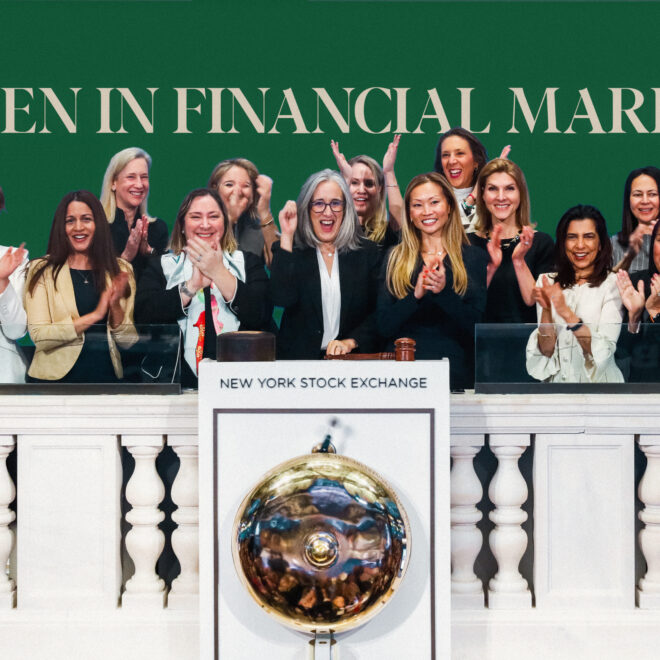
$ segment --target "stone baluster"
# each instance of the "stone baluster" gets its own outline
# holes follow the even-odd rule
[[[474,563],[483,543],[481,531],[477,528],[477,524],[482,517],[482,513],[476,507],[483,495],[483,490],[474,468],[473,459],[484,444],[484,435],[456,435],[451,438],[450,454],[453,461],[451,472],[451,558],[452,564],[451,587],[452,607],[458,609],[478,609],[484,607],[484,586],[474,573]]]
[[[488,602],[491,609],[518,609],[531,608],[532,602],[531,594],[527,582],[519,572],[519,565],[527,545],[527,535],[520,525],[527,520],[527,515],[521,508],[528,495],[527,485],[519,469],[518,460],[530,442],[530,436],[522,434],[513,435],[493,434],[488,437],[491,449],[498,460],[498,467],[489,487],[489,497],[495,508],[488,516],[495,526],[489,537],[489,544],[498,565],[498,570],[495,577],[489,581]]]
[[[127,581],[122,599],[122,608],[163,608],[165,603],[165,585],[163,580],[158,577],[155,570],[156,563],[164,547],[165,539],[163,533],[157,525],[164,520],[165,515],[158,506],[165,496],[165,488],[156,470],[155,462],[164,445],[163,435],[151,435],[137,436],[122,436],[121,442],[135,459],[135,469],[126,487],[126,498],[133,508],[126,514],[126,519],[132,526],[125,538],[126,548],[135,566],[135,574]]]
[[[14,543],[14,532],[9,525],[16,519],[16,514],[9,508],[9,504],[14,500],[16,493],[15,486],[7,470],[6,459],[15,447],[15,441],[13,435],[0,435],[0,609],[9,609],[15,607],[16,601],[16,594],[15,583],[7,574],[8,563]]]
[[[181,567],[181,572],[173,582],[168,598],[168,609],[196,609],[199,605],[199,511],[198,466],[198,439],[196,435],[169,435],[167,441],[180,459],[180,466],[172,487],[172,499],[177,508],[172,515],[172,519],[178,526],[172,534],[172,546]]]
[[[645,507],[639,514],[639,518],[645,525],[639,535],[639,543],[647,565],[647,572],[638,584],[637,594],[637,604],[640,609],[660,609],[660,435],[640,435],[638,442],[647,459],[647,467],[638,487],[638,495]]]

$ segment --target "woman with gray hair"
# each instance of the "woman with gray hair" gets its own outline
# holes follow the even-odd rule
[[[281,241],[274,244],[271,268],[270,291],[273,304],[284,309],[277,341],[277,359],[319,359],[325,354],[345,354],[359,348],[360,352],[372,352],[379,348],[374,316],[381,257],[381,251],[377,245],[362,236],[358,217],[347,184],[338,172],[327,169],[310,176],[304,184],[296,202],[288,201],[279,215]]]
[[[100,200],[110,226],[112,240],[117,255],[132,264],[137,279],[146,264],[147,257],[152,254],[164,254],[167,250],[169,232],[165,223],[162,219],[149,216],[147,212],[147,199],[149,191],[149,174],[152,160],[148,153],[138,147],[131,147],[116,153],[111,159],[104,176]]]

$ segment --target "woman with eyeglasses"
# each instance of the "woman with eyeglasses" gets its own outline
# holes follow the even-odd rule
[[[613,261],[616,270],[625,270],[630,272],[645,271],[650,265],[648,257],[651,246],[651,234],[660,214],[660,169],[651,165],[630,171],[625,183],[623,199],[622,230],[612,237]]]
[[[381,252],[377,245],[362,236],[358,217],[347,185],[340,173],[327,169],[310,176],[304,184],[296,202],[288,201],[279,215],[282,241],[274,243],[270,285],[271,299],[274,305],[284,308],[277,340],[277,359],[317,359],[327,355],[345,354],[355,350],[364,353],[379,349],[374,317]]]

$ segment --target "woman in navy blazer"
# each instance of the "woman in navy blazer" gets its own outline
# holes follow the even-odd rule
[[[297,202],[288,201],[280,213],[281,242],[274,244],[271,268],[270,291],[273,304],[284,308],[277,340],[277,359],[319,359],[325,354],[344,354],[356,350],[368,353],[379,349],[379,343],[374,319],[381,254],[380,248],[362,236],[358,218],[347,185],[339,173],[327,169],[310,176],[301,189]]]

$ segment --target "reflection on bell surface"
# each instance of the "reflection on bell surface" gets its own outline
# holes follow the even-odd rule
[[[407,567],[410,554],[410,528],[406,514],[394,491],[377,473],[355,460],[332,453],[314,453],[289,460],[267,473],[240,504],[233,528],[232,549],[235,565],[243,583],[259,605],[283,624],[308,633],[339,632],[361,625],[378,613],[399,587]]]

